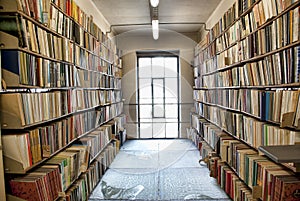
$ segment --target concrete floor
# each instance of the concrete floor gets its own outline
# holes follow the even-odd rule
[[[219,200],[230,200],[224,191],[220,189],[215,179],[209,176],[209,171],[206,166],[201,165],[197,162],[200,158],[199,152],[190,140],[180,139],[168,140],[131,140],[126,142],[105,174],[99,184],[95,189],[89,200],[91,201],[102,200],[200,200],[204,201]]]

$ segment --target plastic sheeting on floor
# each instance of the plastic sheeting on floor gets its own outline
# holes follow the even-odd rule
[[[218,185],[215,179],[209,176],[209,171],[206,166],[201,166],[198,162],[200,158],[199,152],[190,140],[179,139],[173,140],[131,140],[126,142],[105,174],[99,184],[95,189],[90,197],[90,201],[103,200],[204,200],[224,200],[228,201],[230,200],[224,191]]]

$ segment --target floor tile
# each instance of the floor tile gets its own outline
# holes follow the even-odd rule
[[[214,178],[209,177],[209,172],[206,167],[198,168],[170,168],[160,171],[159,178],[159,186],[160,192],[159,190],[160,199],[165,200],[170,200],[177,199],[181,200],[192,199],[211,199],[228,198],[225,192],[219,188]]]
[[[167,201],[168,200],[172,201],[183,200],[206,201],[219,200],[228,201],[230,200],[224,191],[218,185],[215,179],[209,176],[209,171],[207,167],[199,164],[200,155],[198,150],[190,140],[183,139],[159,140],[130,140],[125,143],[118,154],[89,199],[90,201],[119,200],[117,201],[128,200],[144,200],[148,201],[153,200]]]
[[[150,169],[148,170],[141,171],[141,169],[134,170],[134,169],[127,170],[125,169],[109,169],[105,174],[99,184],[93,192],[89,200],[99,199],[97,200],[106,199],[121,199],[129,200],[127,199],[144,200],[158,200],[158,171],[154,171]]]
[[[140,151],[134,150],[121,150],[116,157],[110,167],[111,168],[134,168],[132,169],[141,168],[159,168],[158,150],[154,151],[145,150]]]

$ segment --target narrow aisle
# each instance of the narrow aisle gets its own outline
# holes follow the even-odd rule
[[[199,152],[195,146],[190,140],[184,139],[179,139],[167,140],[131,140],[126,142],[94,191],[90,198],[90,201],[101,200],[127,200],[129,199],[140,200],[224,200],[229,201],[230,200],[224,191],[218,185],[215,179],[209,176],[209,171],[206,166],[199,165],[198,161],[200,157]]]

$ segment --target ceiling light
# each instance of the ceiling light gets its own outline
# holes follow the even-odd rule
[[[152,7],[157,7],[159,3],[159,0],[150,0],[150,3]]]
[[[153,36],[154,40],[157,40],[159,37],[159,21],[157,20],[152,20],[152,28]]]

